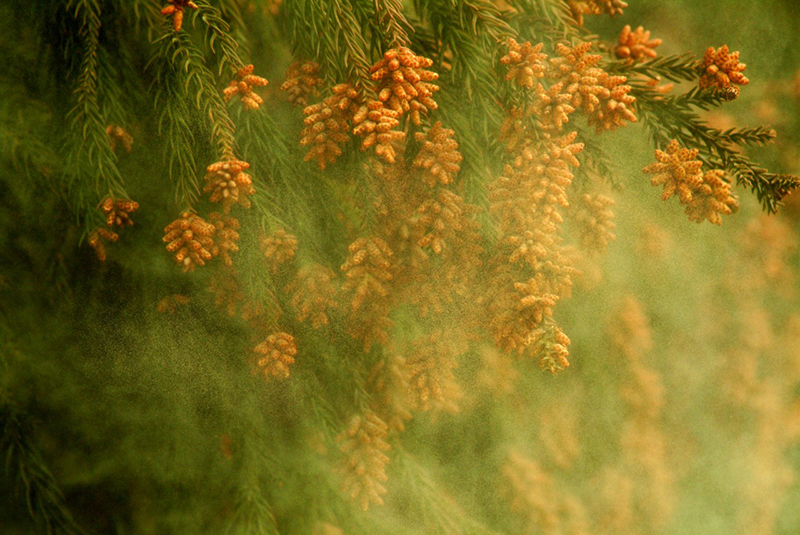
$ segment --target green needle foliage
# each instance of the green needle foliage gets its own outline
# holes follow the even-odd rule
[[[800,335],[798,304],[797,176],[766,169],[798,170],[800,123],[793,81],[800,54],[769,33],[770,55],[757,47],[764,28],[743,29],[721,1],[666,0],[261,0],[5,0],[0,12],[0,286],[0,532],[12,534],[459,534],[794,533],[798,529],[796,469]],[[631,20],[664,39],[655,56],[617,58],[616,35]],[[729,41],[748,63],[749,85],[712,83],[744,68],[737,61],[712,66],[689,51],[722,44],[733,27]],[[779,0],[758,0],[749,10],[786,33],[800,22]],[[694,225],[650,187],[650,180],[681,199],[692,219],[725,223]]]

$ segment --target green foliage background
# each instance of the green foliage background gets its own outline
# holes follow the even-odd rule
[[[602,325],[624,295],[635,294],[647,310],[656,338],[647,364],[662,374],[665,390],[664,424],[676,462],[677,506],[671,522],[660,534],[734,534],[738,510],[773,496],[747,496],[749,469],[746,453],[755,433],[748,422],[731,422],[720,394],[719,377],[726,348],[735,343],[740,300],[721,286],[726,269],[740,257],[740,237],[748,222],[762,211],[755,199],[742,190],[743,208],[719,227],[689,223],[676,204],[663,202],[640,169],[652,160],[652,149],[640,125],[602,136],[617,182],[617,239],[601,262],[603,281],[579,288],[559,309],[559,321],[572,338],[571,367],[554,378],[522,363],[515,393],[507,398],[477,388],[460,414],[417,415],[391,453],[387,505],[363,513],[342,498],[326,457],[313,454],[307,438],[319,436],[329,450],[357,403],[353,379],[358,343],[344,338],[334,345],[308,327],[293,326],[305,342],[289,382],[266,384],[243,357],[251,346],[246,326],[219,313],[205,288],[207,273],[181,274],[163,249],[162,230],[184,208],[180,190],[186,166],[198,169],[217,159],[202,115],[169,93],[159,108],[152,106],[159,62],[107,90],[118,125],[135,121],[134,152],[108,164],[118,167],[126,191],[142,205],[135,223],[109,251],[109,261],[100,264],[85,241],[86,216],[96,205],[98,171],[69,160],[70,79],[80,67],[79,55],[52,56],[77,31],[59,2],[3,2],[0,6],[0,51],[7,64],[0,77],[0,449],[8,462],[0,480],[0,533],[311,533],[317,522],[331,522],[349,533],[517,533],[502,492],[501,468],[511,447],[535,456],[543,450],[536,417],[540,407],[562,400],[579,412],[582,458],[565,485],[591,493],[585,482],[620,454],[615,436],[624,415],[615,391],[620,372]],[[343,188],[344,175],[358,168],[358,158],[324,173],[303,161],[299,145],[300,113],[288,107],[277,90],[292,53],[277,21],[256,11],[251,20],[239,21],[220,4],[247,56],[272,83],[265,114],[247,115],[230,105],[237,137],[258,182],[258,207],[244,216],[239,268],[251,280],[247,293],[268,302],[284,285],[267,277],[256,242],[257,231],[289,227],[299,236],[305,257],[340,265],[349,243],[336,201],[361,191]],[[751,83],[724,111],[748,126],[763,123],[763,102],[773,103],[777,143],[750,153],[769,168],[800,173],[800,104],[787,90],[800,67],[800,51],[792,39],[800,23],[800,7],[792,0],[631,0],[623,18],[589,17],[588,28],[612,41],[624,24],[643,25],[665,41],[659,53],[701,52],[724,43],[741,52]],[[100,70],[145,65],[154,55],[149,28],[132,14],[160,8],[156,3],[104,1],[103,23],[125,45],[98,56]],[[193,146],[194,162],[165,163],[158,122],[171,106],[186,119],[193,137],[172,142]],[[458,108],[459,94],[442,92],[440,117],[455,131],[465,153],[479,138],[470,132],[492,110]],[[757,297],[779,330],[800,307],[797,295],[767,290]],[[782,499],[775,534],[800,531],[800,486],[796,482]],[[667,231],[668,254],[660,259],[643,255],[638,244],[647,224]],[[167,294],[191,295],[192,303],[173,315],[158,314],[156,304]],[[471,352],[458,370],[458,379],[472,385],[481,365]],[[201,22],[189,14],[185,24],[195,43],[202,43]],[[497,165],[484,150],[466,162],[476,169]],[[233,437],[232,460],[220,453],[220,436]],[[800,222],[796,213],[776,215],[797,232]],[[795,444],[787,453],[791,466],[800,469],[800,453]],[[214,77],[225,67],[209,56],[206,70]],[[463,89],[490,92],[491,86]]]

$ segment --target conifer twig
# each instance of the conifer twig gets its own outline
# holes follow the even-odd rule
[[[297,56],[313,60],[320,64],[327,80],[330,84],[365,79],[370,65],[367,54],[367,46],[361,31],[361,26],[354,13],[353,7],[345,0],[286,0],[284,4],[289,23],[293,49]]]
[[[40,454],[32,442],[32,428],[30,422],[8,397],[8,393],[0,390],[0,453],[5,459],[5,469],[9,476],[22,484],[27,508],[40,533],[51,535],[56,533],[77,534],[84,533],[74,520],[65,503],[63,495],[54,478],[46,466]],[[0,348],[4,352],[6,348]]]
[[[612,61],[604,64],[604,68],[610,73],[623,75],[630,78],[634,75],[638,75],[653,78],[661,77],[674,82],[691,81],[696,80],[699,76],[700,63],[693,54],[687,53],[658,57],[650,61],[638,62],[632,62],[628,60]]]
[[[264,498],[257,479],[252,477],[242,483],[237,490],[235,513],[230,520],[224,535],[278,535],[276,520],[269,504]]]
[[[168,152],[172,179],[177,181],[176,201],[183,210],[193,206],[199,197],[199,185],[194,154],[194,122],[189,118],[194,117],[204,121],[211,134],[211,140],[216,148],[218,160],[234,159],[235,129],[219,90],[217,89],[213,75],[206,66],[202,54],[192,43],[186,32],[175,32],[165,23],[165,34],[155,42],[156,52],[150,64],[156,63],[155,96],[156,108],[160,110],[159,131],[167,133],[167,142],[171,145]],[[199,117],[191,112],[189,103],[194,103]]]
[[[80,26],[79,32],[82,42],[82,57],[74,92],[76,100],[67,118],[71,128],[68,138],[68,156],[67,161],[71,174],[71,187],[77,190],[75,193],[88,216],[89,225],[94,227],[94,206],[99,200],[107,195],[114,197],[126,197],[122,179],[116,164],[116,158],[108,141],[106,130],[106,114],[101,110],[99,92],[99,70],[108,68],[99,64],[102,58],[100,47],[101,13],[100,3],[96,0],[72,0],[68,5],[68,10],[72,11]],[[93,179],[93,196],[87,199],[79,181],[88,177]],[[112,81],[107,81],[106,85],[113,88]]]
[[[230,26],[222,17],[221,12],[204,0],[196,0],[199,10],[199,16],[209,30],[206,34],[206,42],[209,49],[218,56],[218,75],[222,76],[226,69],[230,75],[239,70],[244,64],[238,54],[239,45],[232,37],[230,33]]]
[[[695,88],[685,94],[666,97],[659,96],[641,83],[632,82],[633,90],[631,94],[636,97],[641,119],[647,127],[656,147],[665,147],[671,139],[676,139],[684,146],[701,146],[700,159],[713,168],[723,168],[741,184],[755,193],[763,208],[770,213],[776,212],[782,199],[791,191],[800,185],[800,178],[789,175],[775,174],[753,162],[736,148],[746,145],[763,145],[774,140],[774,131],[765,127],[735,129],[722,132],[709,126],[699,117],[696,110],[707,110],[724,102],[724,96],[711,91]]]
[[[408,46],[410,41],[408,32],[414,30],[405,17],[403,13],[403,6],[401,0],[373,0],[376,28],[380,30],[380,35],[387,35],[390,39],[388,43],[390,49],[399,46]]]

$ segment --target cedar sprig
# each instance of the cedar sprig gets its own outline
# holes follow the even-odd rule
[[[516,11],[509,18],[509,23],[518,28],[522,38],[537,41],[544,41],[549,45],[554,45],[555,42],[575,40],[587,33],[582,27],[576,26],[571,11],[565,2],[553,2],[549,0],[509,0],[507,3]]]
[[[164,100],[184,98],[193,103],[210,129],[212,143],[217,147],[217,159],[232,159],[234,155],[235,138],[234,133],[235,129],[213,75],[206,65],[201,51],[191,42],[191,38],[184,32],[176,33],[168,32],[154,43],[157,51],[151,63],[156,60],[162,64],[156,75],[156,97],[157,107],[165,104]],[[170,119],[180,121],[179,117],[170,112]],[[171,102],[167,106],[181,107]],[[169,88],[165,91],[162,84]],[[166,117],[162,111],[162,120]]]
[[[293,49],[297,56],[315,61],[320,65],[326,81],[332,85],[348,80],[354,81],[365,77],[370,64],[367,45],[359,22],[350,3],[345,0],[304,0],[300,1],[285,2],[284,7]]]
[[[323,182],[316,179],[314,168],[303,164],[302,153],[294,154],[287,143],[286,137],[280,132],[280,127],[269,113],[252,114],[240,107],[235,112],[237,127],[236,137],[241,149],[242,158],[251,163],[253,168],[261,170],[259,176],[264,182],[251,197],[254,211],[259,214],[262,228],[280,227],[289,228],[303,227],[300,223],[320,214],[328,214],[324,217],[335,218],[335,207],[328,202],[332,195]],[[298,187],[298,177],[309,177],[315,184],[314,188]],[[302,243],[313,241],[301,234]]]
[[[249,31],[254,28],[260,28],[261,20],[253,20],[250,9],[251,5],[239,2],[221,2],[215,7],[219,10],[221,17],[227,24],[229,29],[225,31],[232,45],[238,46],[237,50],[239,57],[252,57],[253,53],[252,49],[251,38]]]
[[[7,392],[0,390],[0,455],[5,461],[7,475],[21,484],[28,511],[37,527],[37,532],[51,534],[55,533],[76,534],[85,533],[78,525],[67,507],[63,494],[52,474],[45,464],[40,452],[34,443],[34,430],[30,416],[24,413],[10,398]],[[0,352],[5,352],[6,348],[0,348]]]
[[[185,81],[187,85],[187,93],[194,95],[194,102],[202,117],[207,118],[211,131],[212,142],[216,145],[218,159],[233,158],[235,141],[234,134],[234,125],[229,116],[220,91],[216,88],[216,81],[211,71],[207,68],[201,51],[193,44],[188,36],[181,34],[177,37],[179,42],[171,61],[188,71]]]
[[[619,178],[619,174],[614,163],[614,160],[605,150],[596,136],[586,133],[582,128],[575,128],[578,132],[578,137],[584,144],[584,149],[581,154],[581,167],[574,171],[575,177],[574,184],[580,185],[588,179],[593,180],[600,180],[608,182],[615,189],[622,189],[623,185]]]
[[[636,75],[649,78],[663,78],[674,82],[693,81],[697,79],[700,62],[692,53],[685,53],[659,57],[652,60],[632,63],[628,60],[615,60],[603,64],[603,68],[611,74],[625,75],[630,80]]]
[[[243,533],[256,533],[266,535],[279,535],[276,518],[269,503],[265,497],[258,479],[255,475],[249,474],[236,490],[234,510],[226,522],[229,527],[225,532],[226,534]]]
[[[121,175],[116,164],[116,156],[109,145],[106,130],[106,115],[101,105],[100,83],[99,76],[101,56],[100,36],[101,26],[101,6],[97,0],[74,0],[68,4],[67,8],[79,22],[79,32],[82,50],[80,66],[75,84],[75,103],[68,113],[67,120],[71,127],[68,139],[67,165],[71,172],[72,187],[76,186],[76,181],[92,178],[95,200],[86,199],[86,212],[94,212],[93,205],[106,194],[127,198]],[[89,217],[87,221],[91,227],[95,222]]]
[[[442,62],[445,53],[451,52],[453,57],[452,72],[446,77],[442,75],[442,80],[453,86],[462,87],[469,99],[477,95],[481,97],[481,101],[485,98],[491,99],[497,91],[494,82],[492,61],[498,48],[498,43],[506,41],[510,37],[517,38],[516,30],[509,26],[496,6],[487,0],[462,0],[451,2],[443,2],[436,0],[414,0],[415,12],[422,18],[421,23],[428,23],[433,30],[433,39],[440,44],[438,63]],[[444,73],[444,70],[435,66],[436,71]]]
[[[59,152],[42,140],[40,131],[42,127],[38,124],[40,111],[37,106],[25,106],[22,102],[9,98],[8,106],[0,107],[0,155],[25,177],[26,181],[19,181],[24,185],[40,187],[45,186],[52,190],[52,193],[61,194],[55,188],[52,182],[44,180],[64,169],[64,162]],[[12,90],[4,86],[0,86],[0,92]]]
[[[761,146],[774,140],[774,132],[766,127],[735,129],[723,132],[707,125],[699,116],[698,110],[706,110],[721,105],[726,98],[720,93],[697,88],[692,89],[686,94],[667,97],[656,96],[642,84],[635,84],[632,93],[637,97],[638,109],[656,147],[663,148],[674,138],[683,146],[699,146],[701,153],[699,157],[709,168],[723,168],[740,184],[753,191],[764,210],[770,213],[777,212],[780,202],[787,194],[800,185],[800,177],[771,173],[738,151],[738,147],[749,145]]]
[[[182,209],[188,209],[196,203],[200,196],[200,183],[198,179],[198,165],[195,158],[195,133],[199,119],[192,106],[193,100],[189,90],[190,82],[187,71],[172,62],[172,58],[179,55],[182,42],[189,41],[186,32],[173,34],[169,32],[156,41],[154,54],[148,66],[154,68],[154,106],[158,113],[157,127],[159,135],[165,139],[164,155],[168,168],[170,178],[174,184],[176,205]]]
[[[205,41],[209,49],[217,56],[218,76],[223,76],[224,72],[232,73],[238,71],[244,64],[238,54],[239,45],[231,35],[231,28],[218,9],[211,5],[205,0],[195,0],[200,10],[200,16],[208,30],[205,35]]]
[[[353,0],[354,11],[361,21],[362,26],[370,28],[371,42],[371,48],[382,54],[386,50],[400,46],[409,47],[411,41],[409,34],[414,33],[415,29],[404,14],[403,4],[402,0]]]
[[[146,30],[148,41],[152,41],[161,26],[163,19],[160,13],[161,8],[160,5],[150,0],[130,0],[131,11],[133,14],[133,19],[138,31]]]

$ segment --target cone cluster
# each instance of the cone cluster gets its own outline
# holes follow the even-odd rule
[[[176,263],[182,266],[184,272],[191,272],[198,266],[202,266],[213,257],[212,252],[215,245],[213,237],[216,230],[214,226],[195,214],[188,212],[184,212],[179,219],[175,220],[166,227],[163,241],[167,244],[166,248],[168,252],[173,253]]]
[[[140,206],[137,202],[125,199],[113,199],[110,196],[101,203],[101,209],[106,217],[106,226],[111,227],[117,226],[119,227],[132,226],[133,222],[130,217],[130,214],[136,211]]]
[[[204,193],[210,194],[209,200],[214,203],[218,202],[222,204],[222,209],[225,214],[229,213],[232,206],[239,205],[245,208],[250,208],[251,204],[248,197],[256,193],[251,176],[245,172],[249,167],[248,162],[232,159],[217,162],[207,167],[207,173],[205,179]]]
[[[109,141],[112,151],[116,151],[117,147],[120,146],[128,153],[132,152],[133,138],[129,133],[121,127],[112,124],[107,126],[106,131],[109,137]]]
[[[421,148],[414,160],[413,165],[424,170],[423,179],[428,187],[433,187],[437,184],[447,185],[453,182],[460,170],[463,158],[458,148],[454,130],[442,127],[441,120],[437,122],[425,132],[417,132],[415,136],[416,140],[421,143]]]
[[[350,120],[360,106],[361,97],[358,91],[348,84],[340,84],[332,87],[332,94],[319,103],[308,106],[303,110],[305,117],[304,122],[306,126],[301,133],[301,146],[312,145],[305,157],[306,161],[315,160],[323,171],[327,165],[335,161],[342,153],[342,145],[349,140]]]
[[[257,345],[253,350],[256,354],[258,358],[257,364],[267,378],[285,379],[289,377],[290,371],[290,367],[295,361],[295,357],[297,353],[297,348],[295,340],[293,336],[284,332],[278,332],[269,335],[265,341]]]
[[[353,134],[363,138],[361,145],[361,150],[366,150],[374,147],[376,155],[386,162],[391,164],[395,163],[398,152],[402,151],[402,143],[405,138],[405,133],[396,129],[400,124],[398,118],[400,114],[396,111],[385,107],[381,101],[371,100],[360,106],[354,114],[352,120],[353,126]]]
[[[209,221],[215,228],[214,244],[212,246],[211,251],[213,256],[220,256],[226,266],[232,266],[233,262],[230,256],[231,252],[238,252],[239,248],[237,243],[240,238],[238,231],[240,227],[238,219],[221,214],[217,212],[212,212],[209,216]]]
[[[615,55],[621,59],[631,59],[635,61],[642,61],[656,58],[658,54],[655,49],[663,43],[662,39],[650,39],[650,31],[646,31],[642,26],[637,27],[636,30],[632,30],[630,25],[626,25],[621,32],[617,45],[614,50]]]
[[[253,75],[254,65],[250,64],[239,69],[236,76],[223,91],[224,98],[226,102],[230,101],[234,96],[239,96],[246,109],[251,110],[257,110],[264,101],[254,90],[255,87],[262,87],[268,85],[268,80],[259,76]]]
[[[310,61],[305,62],[294,62],[289,68],[286,73],[286,79],[280,86],[281,90],[286,92],[289,102],[294,106],[300,106],[304,108],[308,105],[308,99],[317,95],[323,80],[319,75],[320,67],[316,62]]]
[[[509,49],[508,53],[501,58],[500,63],[510,66],[506,76],[506,80],[511,81],[512,80],[521,87],[530,89],[534,86],[535,80],[545,77],[546,66],[543,62],[547,59],[547,55],[541,52],[544,43],[533,45],[526,41],[522,45],[512,38],[508,38],[507,45]]]
[[[348,321],[348,330],[354,338],[361,340],[365,351],[369,351],[375,341],[384,344],[389,340],[388,331],[392,324],[389,315],[391,311],[391,283],[395,277],[394,254],[384,239],[376,237],[358,239],[349,246],[349,253],[345,262],[341,267],[344,277],[342,288],[345,300],[349,301]]]
[[[464,220],[465,208],[463,198],[448,189],[441,189],[436,192],[435,196],[423,202],[417,209],[418,218],[414,224],[420,235],[417,243],[420,247],[428,248],[438,255],[446,248],[448,242],[452,243],[456,237],[464,228]]]
[[[467,350],[462,345],[458,343],[442,331],[436,331],[416,341],[405,363],[409,372],[409,383],[412,403],[415,409],[425,411],[433,409],[445,410],[449,412],[458,412],[458,400],[463,396],[452,370],[458,367],[456,358]]]
[[[263,236],[260,240],[260,245],[269,264],[272,273],[278,273],[283,265],[293,260],[295,256],[298,244],[298,240],[296,236],[287,232],[283,229],[280,229],[268,236]]]
[[[116,242],[119,238],[118,234],[109,230],[99,227],[92,231],[88,240],[89,245],[93,248],[98,259],[103,263],[107,257],[104,240],[111,242]]]
[[[589,118],[590,123],[596,125],[598,131],[611,130],[637,120],[632,107],[636,99],[628,94],[632,88],[625,84],[627,77],[610,75],[602,69],[596,66],[601,60],[601,55],[587,54],[593,43],[583,42],[571,48],[559,42],[556,48],[557,57],[549,59],[550,68],[547,76],[563,84],[563,92],[572,95],[569,105],[576,109],[582,108]]]
[[[730,52],[726,44],[717,49],[710,47],[705,52],[702,65],[702,69],[703,73],[700,79],[700,87],[705,88],[715,88],[719,90],[725,90],[732,91],[738,96],[739,89],[733,85],[748,85],[750,80],[742,73],[747,66],[739,61],[740,52]]]
[[[161,15],[171,16],[174,30],[177,32],[181,30],[184,16],[184,12],[187,7],[197,11],[198,7],[192,0],[168,0],[168,5],[161,9]]]
[[[401,46],[387,51],[382,59],[370,68],[370,78],[378,84],[377,91],[378,99],[400,116],[408,112],[414,125],[421,125],[421,116],[439,107],[432,97],[439,87],[432,83],[439,78],[437,73],[425,69],[433,65],[433,60],[414,54],[410,49]]]
[[[611,16],[622,15],[624,8],[628,7],[628,4],[622,0],[569,0],[568,3],[571,11],[578,25],[583,26],[583,15],[596,15],[607,14]]]
[[[410,383],[411,375],[406,359],[399,354],[391,353],[379,361],[372,367],[367,381],[370,391],[373,395],[372,409],[387,423],[388,428],[394,431],[401,432],[405,430],[405,422],[412,418],[412,402],[410,394]]]
[[[656,162],[645,167],[643,173],[654,175],[651,181],[654,186],[663,185],[662,199],[666,200],[676,194],[681,203],[687,206],[686,211],[692,221],[701,222],[707,219],[715,224],[721,224],[721,215],[729,215],[738,209],[738,200],[731,192],[730,184],[723,180],[724,171],[714,170],[702,173],[702,161],[694,159],[698,156],[698,149],[681,148],[677,140],[672,140],[664,151],[655,149]]]
[[[337,288],[334,282],[334,273],[329,269],[317,263],[309,266],[305,266],[299,270],[295,279],[286,287],[286,291],[290,296],[290,304],[294,308],[297,322],[310,321],[313,328],[317,329],[329,324],[329,312],[333,309],[338,308],[337,293]]]
[[[336,441],[343,457],[337,469],[342,477],[342,490],[349,499],[357,502],[365,512],[371,504],[383,505],[382,495],[387,492],[382,483],[387,480],[386,469],[389,459],[384,452],[392,449],[386,441],[388,426],[371,410],[362,416],[355,416],[346,430],[336,437]]]
[[[393,279],[392,266],[393,253],[386,242],[380,238],[374,237],[370,238],[359,238],[349,246],[349,254],[345,263],[340,267],[345,276],[343,291],[352,292],[351,308],[355,311],[361,307],[365,300],[379,299],[385,297],[390,293],[387,283]]]
[[[560,138],[546,140],[518,151],[514,164],[507,165],[503,174],[490,185],[490,210],[495,215],[501,235],[501,247],[492,259],[492,277],[487,288],[488,327],[498,347],[508,353],[529,353],[540,361],[550,363],[546,367],[551,370],[566,367],[566,342],[551,325],[553,310],[559,299],[571,295],[572,278],[577,272],[571,265],[569,250],[563,246],[560,234],[563,218],[561,211],[569,206],[566,190],[574,178],[570,168],[579,166],[576,156],[584,146],[575,142],[576,132]]]
[[[583,248],[587,250],[601,252],[605,251],[609,243],[615,240],[614,230],[615,226],[615,215],[612,209],[615,203],[613,199],[602,194],[594,195],[586,193],[580,196],[577,203],[572,204],[570,212],[570,219],[577,228],[580,241]]]

